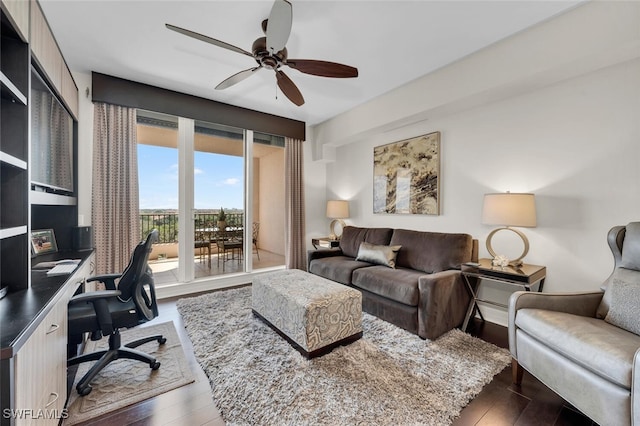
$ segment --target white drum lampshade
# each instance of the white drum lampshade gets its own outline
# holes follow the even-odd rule
[[[491,241],[496,232],[506,229],[515,233],[523,239],[524,247],[523,253],[519,257],[508,262],[511,266],[518,266],[522,265],[522,260],[529,251],[529,242],[526,236],[520,231],[511,227],[536,227],[537,223],[536,213],[535,198],[534,194],[530,193],[508,193],[497,193],[485,194],[484,198],[482,216],[482,223],[490,225],[502,225],[502,227],[494,230],[488,235],[486,242],[486,247],[491,256],[495,259],[497,256],[491,245]]]

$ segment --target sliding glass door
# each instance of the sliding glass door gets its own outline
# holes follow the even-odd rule
[[[284,259],[284,158],[283,139],[207,122],[143,111],[138,111],[138,122],[140,201],[143,232],[156,226],[161,232],[161,242],[155,246],[150,257],[158,286],[202,280],[233,274],[242,274],[258,269],[284,265]]]
[[[245,136],[243,130],[196,120],[194,130],[194,165],[193,169],[194,191],[193,215],[196,247],[200,249],[199,257],[200,261],[196,266],[195,278],[242,272],[246,270],[243,255],[246,211],[245,206],[246,193],[245,176]]]

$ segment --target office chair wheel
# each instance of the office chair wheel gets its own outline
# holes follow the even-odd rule
[[[161,344],[161,345],[166,343],[167,339],[163,337],[158,339],[158,343]]]
[[[84,386],[78,386],[77,389],[78,394],[83,397],[87,395],[92,391],[92,387],[90,385],[86,385]]]
[[[161,363],[156,361],[154,363],[150,364],[151,369],[154,370],[158,370],[161,365]]]

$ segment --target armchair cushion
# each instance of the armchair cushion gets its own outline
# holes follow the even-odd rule
[[[376,245],[365,242],[361,242],[356,259],[358,261],[362,261],[389,267],[395,269],[397,255],[402,246],[399,245],[394,246],[380,245]]]
[[[627,225],[626,228],[625,238],[623,243],[622,256],[620,266],[629,269],[640,271],[640,222],[632,222]]]
[[[562,355],[571,361],[602,377],[627,389],[631,388],[633,362],[635,354],[640,346],[640,337],[599,319],[554,311],[527,308],[519,310],[515,320],[517,326],[535,339],[545,343],[545,346]]]
[[[631,282],[619,280],[613,280],[608,286],[605,292],[605,295],[609,294],[610,307],[604,320],[609,323],[640,336],[640,322],[638,316],[640,309],[640,282]]]
[[[624,268],[616,267],[611,276],[607,281],[603,297],[597,311],[597,318],[604,319],[608,313],[612,303],[612,292],[608,291],[614,282],[624,286],[636,286],[640,285],[640,272]],[[637,295],[636,300],[637,302]]]

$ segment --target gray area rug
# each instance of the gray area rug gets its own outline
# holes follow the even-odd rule
[[[138,361],[123,359],[116,360],[103,369],[91,383],[93,389],[89,395],[81,398],[75,389],[77,383],[94,363],[90,361],[79,366],[69,400],[68,407],[69,417],[64,421],[64,425],[73,425],[94,418],[174,389],[194,381],[194,377],[189,367],[178,335],[172,321],[155,325],[129,329],[121,332],[122,343],[125,344],[136,339],[161,333],[168,340],[163,346],[154,341],[141,345],[137,349],[152,355],[161,363],[160,369],[154,371],[146,364]],[[88,341],[85,353],[108,348],[108,337],[97,342]]]
[[[455,329],[434,341],[425,340],[370,315],[363,314],[364,337],[349,345],[334,349],[331,353],[309,361],[259,319],[251,313],[251,287],[246,287],[178,300],[177,306],[193,344],[196,356],[210,380],[215,402],[228,425],[408,425],[412,424],[441,425],[451,424],[466,404],[510,362],[509,352]]]

